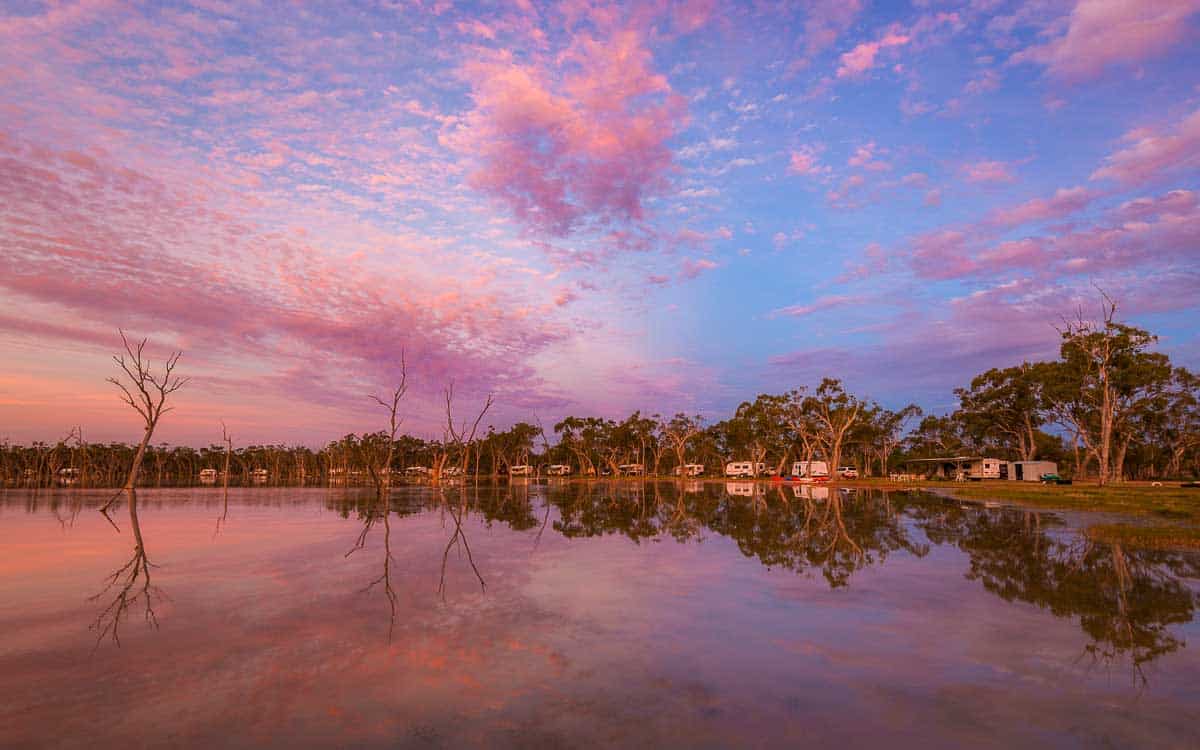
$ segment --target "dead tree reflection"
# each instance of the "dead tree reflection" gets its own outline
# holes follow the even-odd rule
[[[129,509],[129,521],[134,542],[133,553],[129,560],[110,576],[101,592],[91,597],[88,601],[104,601],[111,593],[112,599],[98,615],[91,627],[97,634],[97,646],[107,637],[120,646],[120,626],[131,611],[140,610],[146,623],[154,628],[158,628],[158,619],[154,608],[157,601],[166,601],[166,596],[151,581],[151,572],[156,566],[151,562],[147,553],[138,517],[136,490],[125,490]],[[116,527],[116,523],[105,513],[105,517]]]
[[[482,593],[486,593],[486,583],[479,569],[474,560],[472,551],[463,524],[469,510],[466,491],[464,487],[459,493],[459,501],[457,509],[442,492],[443,525],[445,525],[445,514],[449,514],[454,524],[454,530],[443,551],[438,589],[439,596],[445,601],[447,564],[451,550],[457,546],[461,560],[464,553],[469,565],[480,585]]]
[[[389,500],[380,496],[378,491],[362,511],[363,526],[352,548],[344,554],[347,559],[355,552],[364,549],[371,530],[381,521],[384,528],[383,539],[384,553],[381,574],[361,589],[359,593],[368,593],[377,587],[382,587],[389,608],[389,622],[388,637],[390,642],[393,635],[397,615],[398,597],[393,586],[392,567],[395,562],[391,549],[391,532],[390,521],[391,509]]]

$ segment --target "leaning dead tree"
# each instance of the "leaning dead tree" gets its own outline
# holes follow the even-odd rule
[[[128,491],[134,489],[146,451],[160,418],[173,408],[166,405],[169,396],[187,383],[188,379],[174,375],[174,371],[182,352],[177,350],[167,357],[159,374],[155,373],[151,362],[143,355],[147,340],[143,339],[134,347],[121,329],[120,333],[125,352],[114,356],[113,360],[121,370],[123,375],[106,379],[121,390],[123,401],[136,411],[143,419],[144,433],[132,463],[123,488]],[[106,510],[119,495],[114,495],[101,510]]]
[[[395,450],[396,435],[403,420],[398,417],[398,408],[407,390],[407,377],[405,356],[402,350],[400,366],[400,381],[387,400],[376,395],[370,397],[389,412],[389,429],[385,450],[380,452],[383,456],[382,461],[372,461],[368,463],[368,469],[376,486],[377,494],[382,498],[386,495],[390,487],[393,470],[392,466]]]

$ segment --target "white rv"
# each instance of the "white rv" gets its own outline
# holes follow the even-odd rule
[[[694,477],[703,475],[705,467],[701,464],[686,464],[681,467],[677,466],[673,468],[672,473],[675,476],[681,476]]]
[[[572,473],[570,465],[558,464],[552,464],[547,467],[547,476],[566,476]]]
[[[793,463],[791,473],[791,477],[793,481],[827,481],[830,477],[828,463],[824,461],[812,461],[810,462],[798,461]]]
[[[929,478],[963,481],[977,481],[987,479],[1002,479],[1002,466],[1007,466],[1007,462],[995,458],[964,456],[922,459],[910,459],[902,464],[920,470]]]
[[[532,467],[529,465],[515,465],[509,467],[509,476],[529,476],[532,472]]]
[[[644,465],[639,463],[640,464],[623,464],[618,466],[618,474],[626,476],[640,476],[644,474]]]
[[[219,472],[214,468],[204,468],[199,473],[199,478],[202,483],[215,483]]]
[[[728,462],[725,467],[725,476],[730,477],[755,477],[766,472],[766,467],[764,463],[744,462]]]

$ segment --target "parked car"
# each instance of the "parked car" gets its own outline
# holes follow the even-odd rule
[[[1052,473],[1048,473],[1040,475],[1040,480],[1042,484],[1047,484],[1068,485],[1072,484],[1072,480],[1062,478],[1060,475]]]
[[[838,474],[841,478],[848,479],[856,479],[859,475],[857,469],[852,466],[847,466],[838,468]]]

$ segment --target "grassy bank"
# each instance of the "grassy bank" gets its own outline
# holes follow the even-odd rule
[[[1091,525],[1087,534],[1099,540],[1166,549],[1200,549],[1200,489],[1182,489],[1177,482],[1158,487],[1143,483],[1130,483],[1100,487],[1093,484],[1049,485],[1002,482],[976,483],[925,483],[922,487],[941,491],[952,497],[969,500],[990,500],[1043,509],[1117,513],[1140,518],[1139,522]]]
[[[1200,522],[1200,490],[1182,488],[1176,483],[1155,487],[1145,484],[1125,484],[1100,487],[1093,484],[1051,485],[1009,482],[982,482],[978,483],[922,483],[923,487],[942,491],[956,498],[979,500],[996,500],[1037,507],[1098,512],[1109,512],[1195,522]]]

